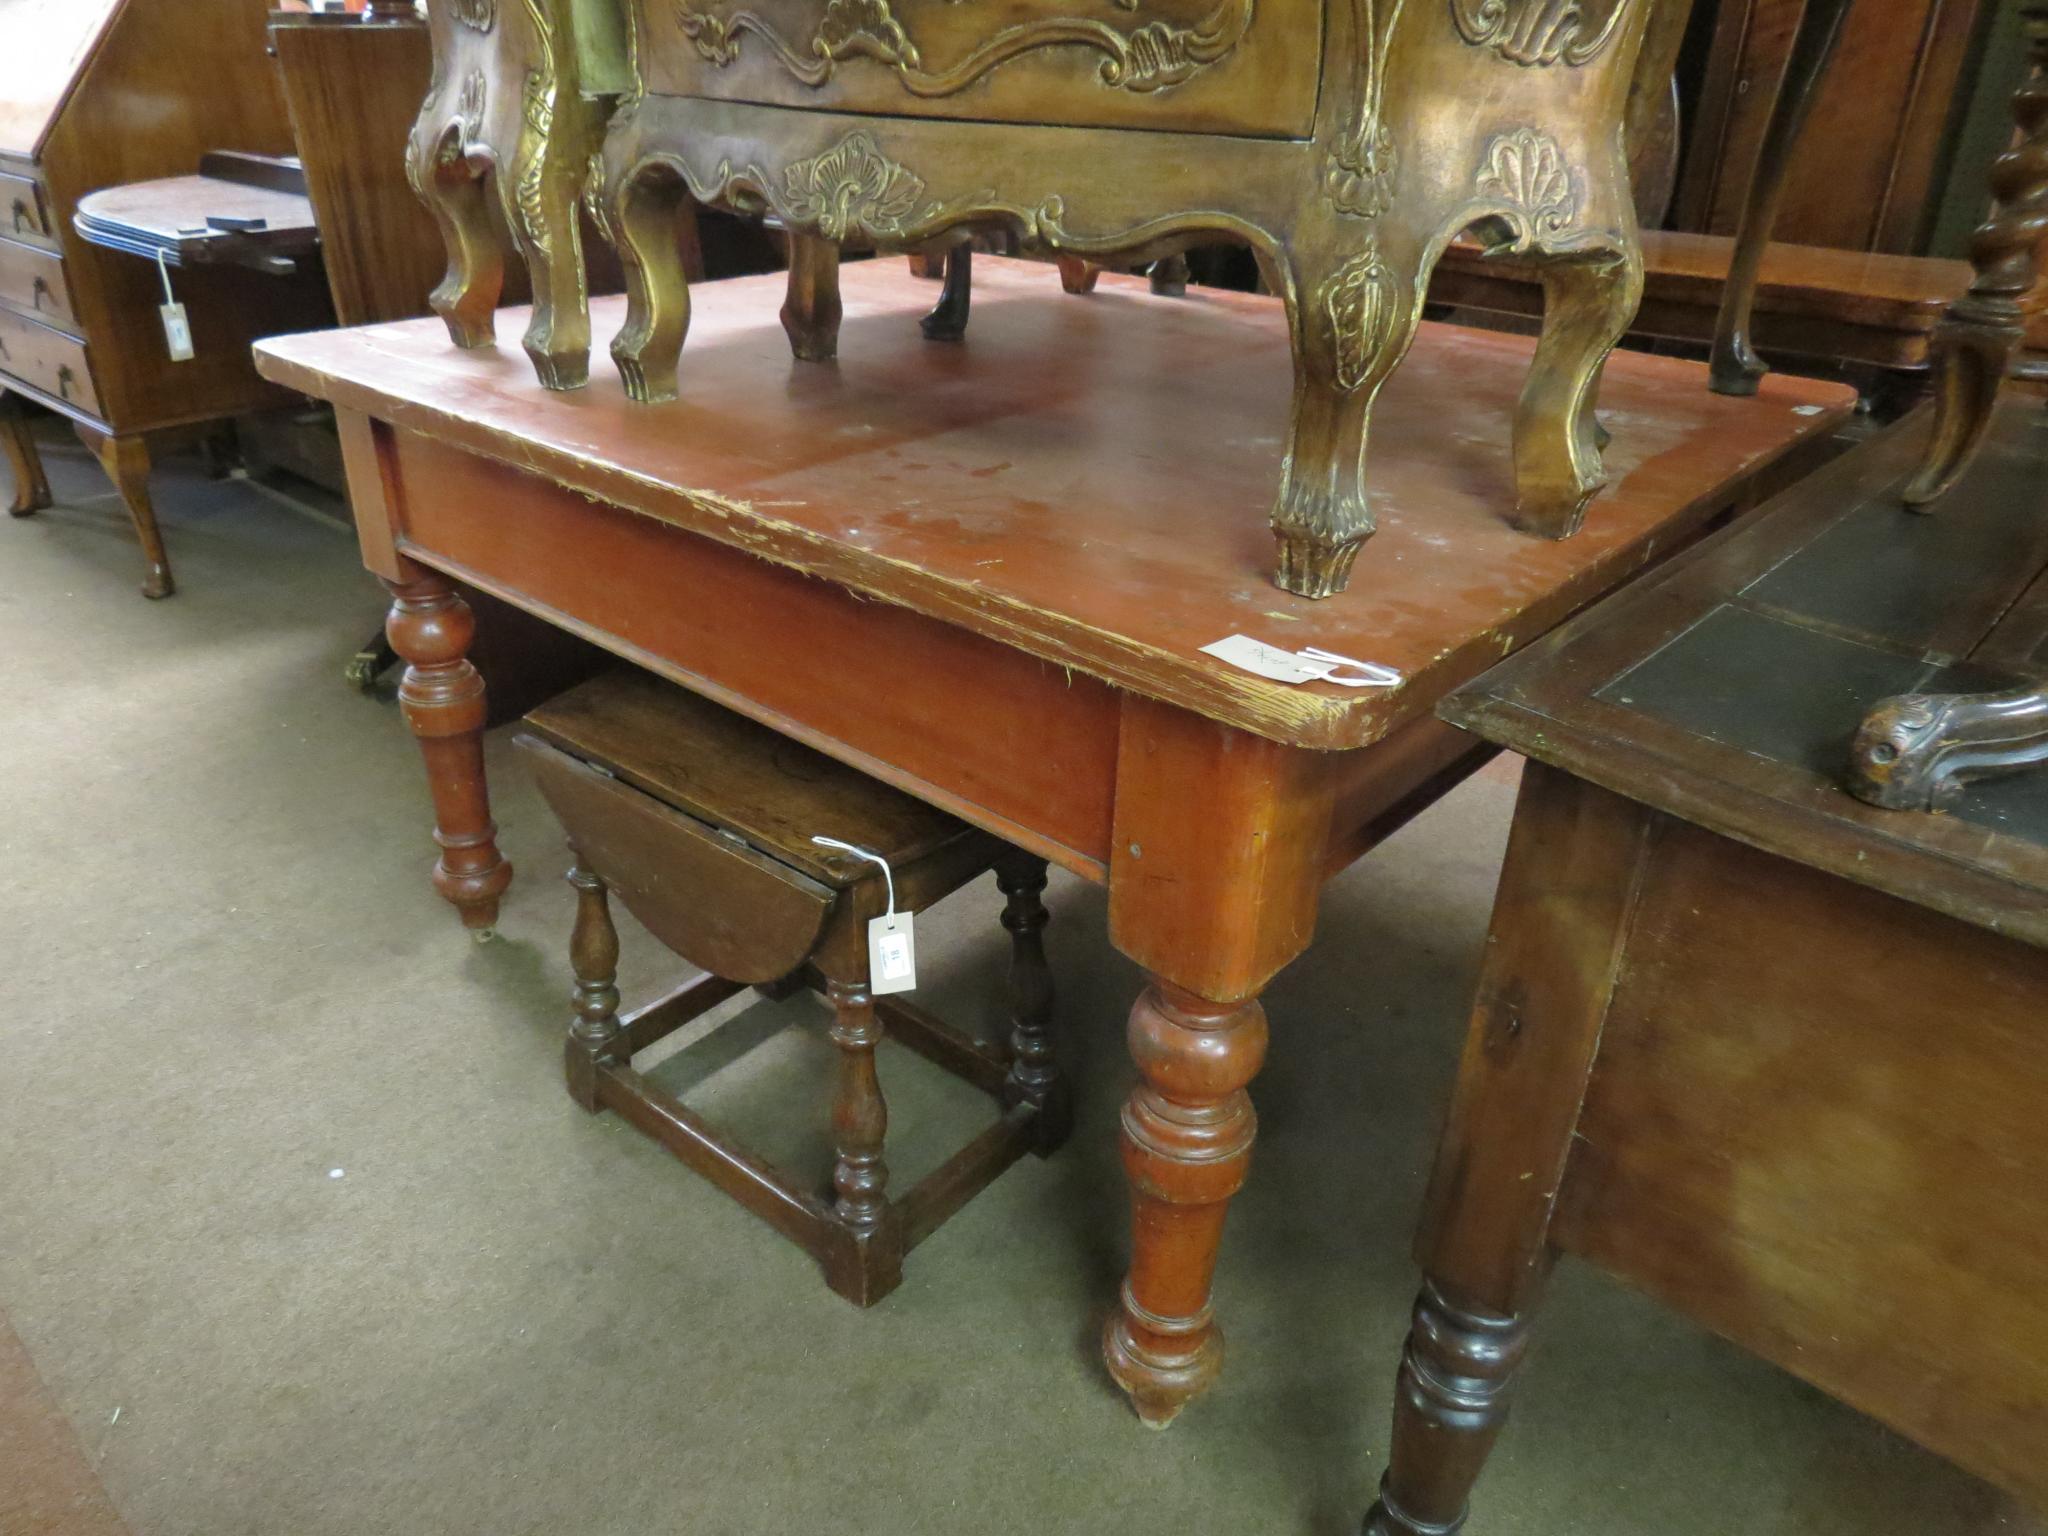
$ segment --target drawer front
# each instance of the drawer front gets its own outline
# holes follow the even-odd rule
[[[13,172],[0,171],[0,235],[53,246],[58,242],[45,190],[38,181]]]
[[[650,92],[870,114],[1297,138],[1312,134],[1326,0],[982,0],[633,0],[642,68]]]
[[[76,321],[59,253],[7,239],[0,239],[0,301],[50,324],[76,330]]]
[[[99,405],[91,380],[85,343],[76,338],[7,310],[0,310],[0,372],[18,379],[52,397],[98,415]]]

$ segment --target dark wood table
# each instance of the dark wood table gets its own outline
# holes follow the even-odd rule
[[[409,665],[400,696],[427,760],[441,850],[435,881],[472,926],[489,926],[511,873],[494,844],[479,747],[484,685],[464,657],[471,623],[449,577],[486,589],[1109,888],[1111,939],[1151,975],[1129,1022],[1139,1080],[1122,1119],[1134,1211],[1132,1269],[1105,1340],[1109,1366],[1147,1420],[1163,1424],[1216,1375],[1222,1349],[1208,1294],[1226,1207],[1245,1176],[1255,1125],[1247,1090],[1267,1047],[1260,991],[1311,942],[1321,886],[1491,751],[1430,715],[1437,699],[1821,452],[1852,403],[1842,386],[1774,378],[1754,401],[1712,397],[1696,364],[1617,355],[1605,386],[1613,479],[1576,537],[1553,543],[1511,531],[1510,422],[1529,341],[1431,326],[1379,402],[1374,476],[1382,525],[1345,595],[1318,603],[1273,587],[1265,509],[1286,425],[1292,363],[1281,306],[1247,294],[1154,298],[1141,280],[1107,276],[1092,298],[1063,296],[1039,266],[984,260],[967,343],[927,344],[917,329],[931,292],[896,260],[848,265],[844,345],[836,365],[792,363],[778,322],[779,275],[700,286],[678,402],[634,406],[602,370],[577,393],[543,392],[516,346],[457,352],[434,321],[266,341],[257,356],[268,377],[336,404],[366,561],[395,594],[389,634]],[[1235,633],[1392,666],[1402,685],[1371,691],[1271,683],[1200,652]],[[618,326],[620,305],[597,302],[598,335]]]
[[[1528,759],[1467,1043],[1417,1247],[1427,1277],[1399,1379],[1393,1457],[1369,1536],[1454,1531],[1503,1416],[1539,1291],[1556,1252],[1581,1256],[2037,1506],[2048,1498],[2048,777],[2038,772],[1964,787],[1951,814],[1878,809],[1843,791],[1851,738],[1872,702],[1904,691],[1991,688],[2040,677],[2048,624],[2048,523],[2039,515],[2048,415],[2033,401],[2003,406],[1985,452],[1932,517],[1906,510],[1900,494],[1927,437],[1926,409],[1851,451],[1734,529],[1447,698],[1442,714]]]

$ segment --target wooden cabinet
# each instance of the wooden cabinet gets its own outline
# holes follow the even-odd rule
[[[0,387],[67,415],[116,480],[150,564],[145,593],[166,596],[173,586],[147,493],[145,434],[200,424],[289,400],[255,374],[248,349],[257,337],[324,323],[328,312],[317,270],[286,278],[197,269],[173,273],[174,289],[190,316],[197,354],[188,362],[171,360],[160,321],[161,279],[149,261],[88,245],[71,226],[79,198],[103,187],[192,172],[207,149],[290,154],[292,134],[265,46],[266,0],[0,0],[0,275]],[[22,515],[48,499],[37,474],[21,474],[12,505]],[[18,425],[7,428],[17,443],[28,442]]]

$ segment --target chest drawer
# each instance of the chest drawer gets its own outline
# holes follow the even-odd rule
[[[56,252],[0,238],[0,301],[54,325],[75,329],[76,324],[60,255]]]
[[[100,407],[91,380],[85,344],[77,338],[7,310],[0,309],[0,370],[50,396],[96,414]]]
[[[38,181],[13,171],[0,171],[0,234],[51,246],[58,242],[45,190]]]
[[[1313,130],[1325,0],[1007,0],[655,0],[633,0],[644,82],[649,92],[870,114],[1306,139]]]

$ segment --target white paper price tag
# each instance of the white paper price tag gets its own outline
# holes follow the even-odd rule
[[[881,996],[913,990],[915,983],[915,943],[912,913],[898,913],[894,906],[893,872],[885,859],[874,852],[834,838],[813,836],[812,843],[839,850],[879,866],[884,874],[888,909],[884,915],[871,919],[868,930],[870,995]]]
[[[912,990],[915,986],[915,943],[912,915],[908,913],[891,913],[871,920],[868,932],[871,995],[880,996]]]
[[[1361,661],[1309,646],[1297,653],[1239,634],[1205,645],[1201,650],[1236,667],[1273,680],[1288,683],[1327,682],[1350,688],[1396,688],[1404,681],[1399,672],[1376,663]]]
[[[185,306],[174,302],[159,306],[170,360],[175,362],[191,360],[195,354],[192,334]]]

